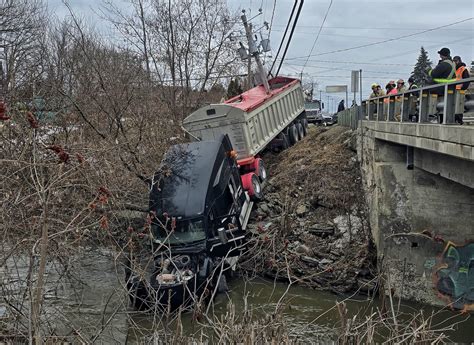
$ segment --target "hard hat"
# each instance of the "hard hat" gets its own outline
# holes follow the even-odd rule
[[[377,83],[373,83],[371,86],[371,88],[377,87],[379,85]]]

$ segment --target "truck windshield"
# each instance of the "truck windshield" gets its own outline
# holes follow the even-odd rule
[[[305,106],[304,104],[306,110],[317,110],[315,109],[319,110],[320,109],[320,105],[319,102],[305,102]]]
[[[163,228],[160,224],[154,224],[154,233],[158,240],[162,242],[166,242],[170,244],[178,244],[189,243],[204,240],[206,237],[202,219],[193,219],[189,220],[177,220],[176,225],[174,231],[172,231],[171,226],[167,226],[167,228]]]

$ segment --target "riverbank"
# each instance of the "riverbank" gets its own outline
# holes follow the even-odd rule
[[[255,274],[290,281],[295,281],[306,286],[341,293],[356,291],[370,293],[374,290],[376,273],[375,262],[376,254],[371,239],[360,171],[355,152],[351,148],[351,143],[354,139],[351,131],[339,126],[334,126],[329,128],[311,127],[307,137],[289,149],[278,153],[267,153],[264,157],[270,178],[265,186],[265,199],[259,203],[253,213],[252,221],[249,227],[253,235],[249,243],[249,251],[240,265],[248,274]]]

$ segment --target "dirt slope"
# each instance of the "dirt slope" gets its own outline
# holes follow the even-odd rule
[[[370,236],[359,168],[355,153],[349,147],[349,142],[353,140],[351,131],[337,125],[329,129],[312,127],[307,137],[288,150],[278,153],[267,153],[264,157],[270,179],[265,186],[265,200],[259,203],[254,213],[250,229],[253,234],[248,253],[244,258],[242,266],[247,271],[263,275],[285,279],[296,280],[300,283],[337,292],[348,292],[359,288],[366,289],[365,283],[373,278],[372,254]]]

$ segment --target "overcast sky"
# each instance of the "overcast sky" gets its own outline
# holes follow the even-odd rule
[[[377,82],[384,85],[390,80],[408,79],[419,54],[420,47],[424,46],[435,65],[438,60],[437,51],[442,47],[450,47],[453,56],[460,55],[468,66],[474,58],[474,0],[400,0],[396,1],[334,0],[312,52],[311,50],[331,1],[327,0],[306,0],[293,38],[280,74],[299,76],[302,71],[304,81],[314,81],[323,92],[323,101],[327,101],[327,96],[324,92],[326,85],[341,85],[350,84],[350,71],[362,69],[364,99],[370,92],[370,84]],[[256,27],[264,21],[271,22],[273,7],[276,1],[275,11],[270,38],[273,52],[275,55],[295,0],[228,0],[229,6],[236,11],[246,9],[250,17],[258,13],[258,8],[263,8],[263,14],[253,20]],[[101,30],[106,30],[104,24],[95,15],[93,10],[101,0],[69,0],[73,10]],[[61,18],[68,14],[61,0],[48,0],[48,4],[51,11]],[[389,39],[397,40],[355,49],[350,48],[383,41]],[[330,97],[338,101],[346,96],[332,93]],[[443,26],[447,27],[423,33],[421,32]],[[414,35],[406,38],[397,39],[407,35]],[[119,5],[124,0],[115,0]]]

